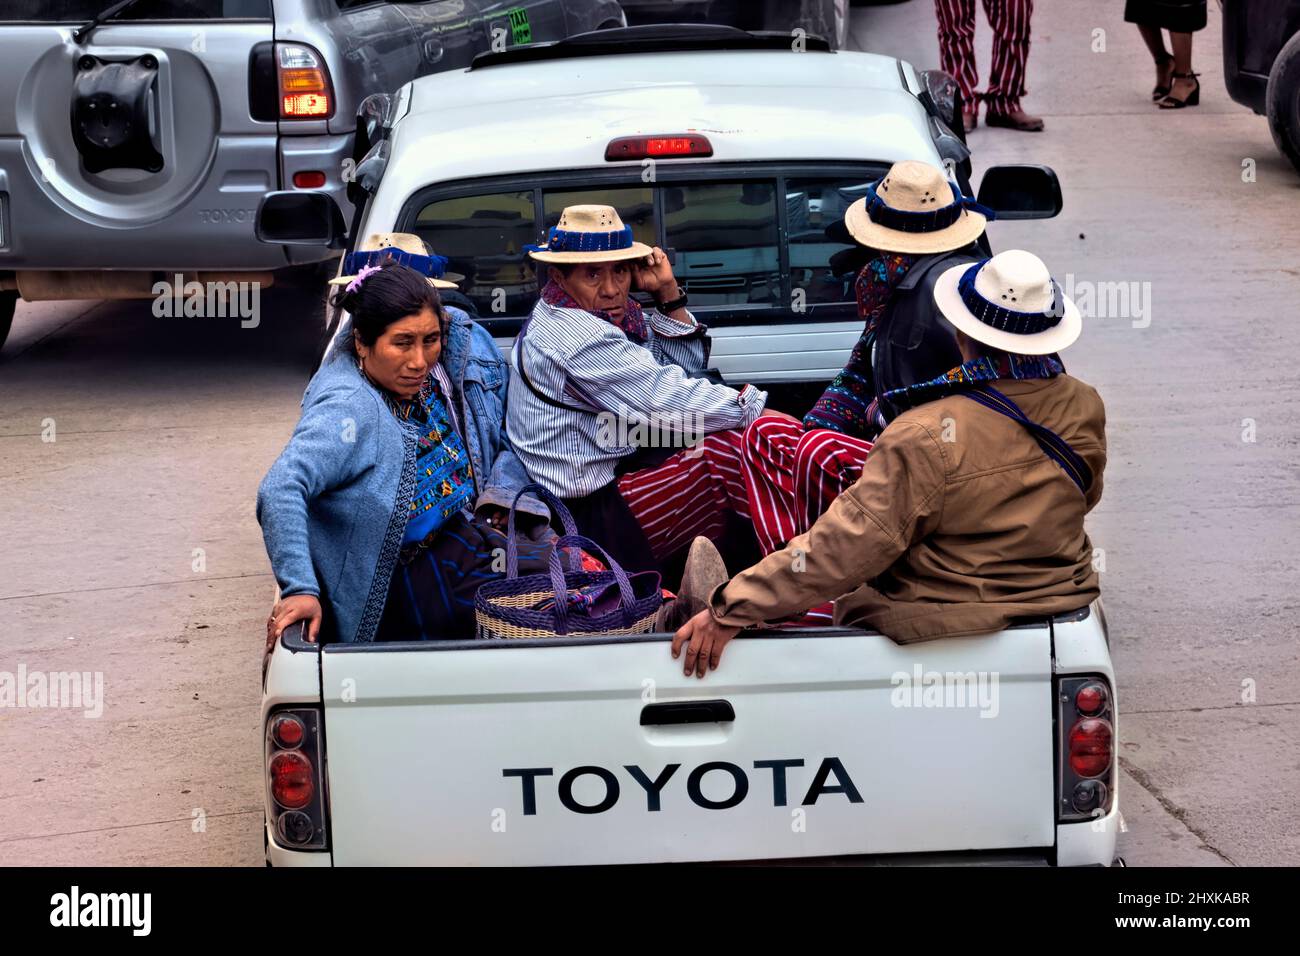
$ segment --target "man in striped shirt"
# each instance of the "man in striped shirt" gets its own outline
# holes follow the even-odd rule
[[[631,230],[610,206],[584,205],[565,208],[545,246],[531,248],[530,255],[549,266],[547,284],[514,345],[507,417],[509,438],[531,475],[565,500],[582,531],[597,539],[628,570],[649,569],[699,535],[716,538],[723,530],[728,511],[749,519],[748,497],[740,460],[742,430],[765,412],[766,393],[749,385],[738,390],[694,376],[706,366],[709,346],[705,328],[693,319],[664,251],[633,240]],[[634,279],[638,289],[653,296],[658,307],[644,310],[629,294]]]

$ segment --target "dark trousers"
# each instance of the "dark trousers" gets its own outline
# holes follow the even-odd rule
[[[379,641],[411,641],[473,638],[475,633],[475,601],[478,588],[485,582],[503,578],[506,536],[483,521],[458,514],[422,543],[403,545],[393,572],[384,611],[374,640]],[[551,541],[537,542],[517,534],[519,575],[546,572],[552,549]]]
[[[578,532],[598,543],[630,574],[639,571],[662,570],[652,551],[649,541],[619,490],[616,480],[585,496],[562,499],[577,524]]]

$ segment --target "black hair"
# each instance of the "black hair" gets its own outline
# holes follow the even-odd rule
[[[368,275],[357,290],[350,292],[345,288],[334,297],[333,305],[345,309],[351,316],[353,330],[364,345],[372,346],[388,327],[401,319],[420,313],[426,308],[432,308],[445,330],[446,315],[437,291],[421,273],[392,259],[388,259],[381,264],[379,272]]]

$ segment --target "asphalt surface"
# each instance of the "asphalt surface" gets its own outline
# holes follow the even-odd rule
[[[1264,121],[1228,100],[1221,80],[1218,9],[1196,41],[1203,105],[1176,113],[1158,113],[1147,99],[1154,73],[1134,28],[1122,22],[1122,5],[1038,4],[1026,107],[1047,117],[1039,135],[980,128],[971,137],[977,172],[1000,161],[1046,163],[1061,175],[1066,211],[1055,221],[991,225],[994,248],[1028,247],[1074,283],[1119,283],[1136,296],[1123,316],[1095,309],[1066,364],[1107,400],[1111,454],[1103,501],[1089,522],[1095,545],[1105,550],[1103,586],[1119,683],[1124,856],[1131,865],[1275,865],[1300,863],[1300,812],[1291,796],[1300,782],[1300,653],[1296,652],[1300,513],[1297,322],[1300,177],[1276,154]],[[289,435],[317,341],[310,299],[278,288],[264,295],[259,327],[242,329],[236,319],[159,319],[142,302],[21,303],[0,370],[0,669],[103,671],[109,705],[97,720],[72,710],[0,708],[0,864],[261,864],[260,644],[273,585],[253,511],[256,484]],[[858,46],[937,66],[932,4],[916,1],[854,11]],[[986,69],[989,33],[981,15],[977,44]]]

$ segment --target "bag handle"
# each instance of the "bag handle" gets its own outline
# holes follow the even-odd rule
[[[991,386],[982,386],[963,392],[967,397],[1018,422],[1027,429],[1045,454],[1059,465],[1085,496],[1093,481],[1093,474],[1090,468],[1068,443],[1052,430],[1032,420],[1007,396]]]
[[[506,552],[507,560],[506,575],[508,580],[518,578],[518,546],[515,535],[516,525],[516,514],[520,499],[527,494],[532,493],[550,507],[561,527],[565,536],[576,535],[578,530],[575,520],[561,500],[542,485],[535,482],[530,482],[522,487],[515,496],[508,515]],[[571,556],[571,570],[577,571],[580,567],[580,556]]]
[[[556,598],[554,608],[557,634],[568,634],[567,585],[559,556],[560,548],[575,546],[594,552],[603,559],[613,576],[620,592],[620,607],[622,611],[624,628],[630,628],[635,621],[635,595],[627,574],[603,547],[590,539],[578,534],[567,534],[560,537],[556,542],[548,563],[548,567]]]

